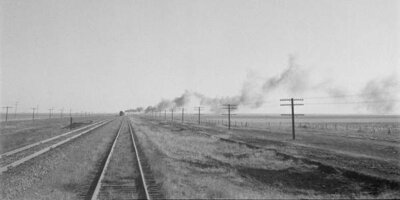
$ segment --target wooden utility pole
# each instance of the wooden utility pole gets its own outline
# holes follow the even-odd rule
[[[194,108],[196,109],[195,110],[199,111],[198,112],[197,116],[198,114],[198,124],[201,124],[201,109],[204,107],[199,106]]]
[[[52,113],[52,112],[54,109],[55,108],[51,108],[50,110],[49,108],[49,119],[51,119]]]
[[[291,106],[291,111],[292,127],[292,137],[294,141],[295,139],[295,116],[304,116],[304,114],[295,114],[294,111],[294,106],[302,106],[305,104],[295,104],[294,101],[303,101],[303,99],[297,99],[292,98],[288,99],[280,99],[280,101],[290,101],[290,104],[280,104],[280,106]],[[287,116],[286,114],[282,114],[282,116]]]
[[[36,108],[30,108],[33,110],[32,115],[32,121],[34,121],[35,117],[35,112]]]
[[[171,119],[173,122],[174,118],[174,109],[172,107],[171,112]]]
[[[184,122],[184,108],[182,108],[182,117],[181,118],[183,124]]]
[[[228,129],[231,129],[231,115],[232,115],[231,113],[232,111],[237,109],[237,105],[231,104],[225,104],[223,109],[229,110],[228,111],[228,115],[227,113],[228,117]]]
[[[200,111],[201,113],[201,109],[199,106],[198,108],[198,124],[201,124],[201,119],[200,118],[201,114]]]
[[[73,119],[71,115],[70,117],[70,127],[69,127],[71,131],[72,127]]]
[[[7,122],[8,118],[8,109],[13,107],[10,106],[4,106],[6,107],[2,107],[6,109],[6,115],[5,122]]]
[[[15,108],[14,119],[16,119],[17,110],[18,102],[15,103]]]

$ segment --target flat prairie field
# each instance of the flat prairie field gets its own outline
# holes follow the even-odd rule
[[[182,122],[181,115],[176,115],[173,120],[171,115],[166,116],[137,115],[122,117],[71,142],[67,143],[0,175],[1,199],[87,199],[104,161],[121,124],[125,121],[131,123],[134,133],[148,163],[146,165],[152,176],[151,181],[167,199],[207,198],[250,199],[335,199],[340,198],[377,199],[400,198],[400,137],[398,116],[310,116],[298,117],[295,124],[296,136],[293,141],[291,122],[289,118],[278,116],[248,115],[236,115],[231,118],[230,129],[225,115],[201,115],[200,122],[198,116],[187,114]],[[76,117],[71,125],[68,118],[42,119],[33,121],[29,120],[17,120],[0,123],[0,154],[108,119],[111,116],[92,116],[80,118]],[[130,137],[127,124],[122,130],[121,138],[117,141],[105,182],[110,185],[120,183],[126,179],[139,180],[136,169],[129,167],[135,162],[132,156],[133,148],[129,142]],[[109,190],[106,198],[119,196]],[[61,137],[53,142],[57,142],[66,139]],[[76,132],[64,137],[74,136]]]
[[[161,184],[168,198],[319,198],[400,198],[399,125],[399,116],[379,117],[375,116],[363,117],[351,116],[341,120],[340,116],[316,117],[311,120],[296,120],[296,140],[292,139],[291,127],[283,122],[291,122],[277,115],[273,120],[252,116],[232,118],[230,131],[227,127],[227,121],[219,116],[201,116],[200,125],[197,117],[188,115],[183,123],[179,115],[172,120],[163,116],[138,116],[130,117],[130,119],[148,158],[157,182]]]
[[[310,132],[327,135],[331,134],[335,136],[352,137],[366,138],[379,140],[398,141],[400,142],[400,116],[396,115],[307,115],[303,116],[295,116],[295,124],[296,130],[305,133],[310,133]],[[292,122],[290,116],[251,114],[236,114],[231,116],[231,128],[241,128],[280,131],[287,132],[291,131]],[[200,121],[206,124],[227,127],[228,125],[228,119],[227,115],[203,114],[200,117]],[[192,113],[187,115],[185,120],[194,123],[198,123],[198,116],[194,113]],[[175,117],[176,121],[181,120],[181,116],[179,114]],[[159,119],[166,119],[162,116],[156,118]],[[167,116],[167,120],[171,120],[170,116]]]
[[[70,125],[70,118],[67,117],[63,118],[39,119],[34,121],[30,120],[17,120],[5,122],[0,122],[0,154],[10,151],[17,148],[37,142],[45,139],[50,138],[75,129],[92,124],[93,123],[107,118],[107,116],[94,116],[90,117],[74,117],[72,125]]]

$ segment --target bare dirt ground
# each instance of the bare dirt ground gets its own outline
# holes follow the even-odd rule
[[[92,184],[92,182],[97,175],[99,167],[106,154],[106,151],[115,135],[120,125],[121,120],[116,120],[69,143],[65,144],[23,164],[0,175],[1,199],[84,199]]]
[[[235,130],[229,131],[224,128],[165,122],[133,117],[132,121],[141,142],[145,149],[157,179],[161,183],[168,198],[396,198],[400,197],[399,188],[399,164],[395,157],[399,151],[396,144],[375,143],[369,140],[349,139],[343,139],[332,137],[299,136],[295,142],[291,141],[291,134],[286,134],[252,130]],[[241,144],[227,142],[217,138],[226,138],[244,141],[264,148],[255,148]]]
[[[291,155],[309,158],[330,165],[349,169],[371,175],[397,181],[400,181],[400,163],[399,159],[400,153],[400,147],[398,142],[372,140],[357,138],[339,137],[330,135],[320,134],[312,132],[298,132],[295,141],[293,141],[290,132],[274,132],[262,130],[234,129],[229,131],[223,128],[219,127],[199,126],[195,124],[183,126],[199,131],[206,130],[207,133],[217,135],[221,137],[239,140],[265,147],[279,150],[281,152]]]

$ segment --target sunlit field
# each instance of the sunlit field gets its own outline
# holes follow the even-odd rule
[[[295,127],[299,134],[310,132],[327,135],[344,136],[366,138],[372,139],[398,141],[400,138],[400,116],[396,115],[307,115],[303,116],[299,116],[295,118]],[[292,128],[291,118],[278,115],[244,114],[231,115],[231,128],[258,129],[262,130],[275,131],[290,132]],[[228,119],[226,115],[206,114],[201,114],[200,119],[200,123],[212,126],[227,127],[228,129]],[[193,123],[198,123],[198,114],[194,113],[186,114],[185,113],[184,120]],[[146,115],[154,119],[171,120],[171,113],[164,114],[152,115],[150,113]],[[174,117],[174,121],[178,122],[183,120],[181,115],[178,111]]]

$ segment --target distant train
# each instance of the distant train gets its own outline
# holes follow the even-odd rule
[[[126,114],[122,111],[120,111],[119,114],[119,116],[124,116]]]

